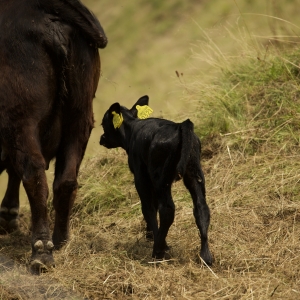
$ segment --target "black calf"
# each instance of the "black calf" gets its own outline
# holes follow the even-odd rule
[[[140,98],[130,110],[118,103],[114,103],[105,114],[102,121],[104,132],[99,143],[107,148],[121,147],[127,151],[129,168],[133,174],[136,188],[141,200],[143,214],[147,224],[147,229],[153,231],[154,242],[152,258],[164,259],[165,251],[168,247],[166,243],[166,237],[169,229],[174,220],[175,208],[171,193],[172,183],[182,178],[193,199],[195,220],[200,231],[201,241],[200,257],[210,266],[213,260],[209,250],[207,234],[210,218],[210,214],[205,197],[205,179],[200,164],[200,141],[193,131],[193,123],[188,119],[180,124],[168,120],[155,118],[147,118],[152,111],[148,106],[148,95]],[[158,209],[161,227],[158,227],[157,216]]]

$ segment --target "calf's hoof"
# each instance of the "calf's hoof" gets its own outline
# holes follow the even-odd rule
[[[149,241],[154,241],[154,236],[153,231],[146,231],[146,239]]]
[[[157,252],[153,252],[152,255],[153,260],[158,261],[168,260],[172,257],[171,256],[170,254],[165,252],[166,251],[159,251],[161,252],[155,251]]]
[[[169,254],[170,247],[167,245],[166,240],[162,240],[164,241],[160,241],[160,243],[154,243],[153,248],[152,256],[153,260],[158,261],[169,260],[171,257],[170,252]]]
[[[201,258],[205,263],[206,264],[209,266],[211,266],[213,263],[213,258],[209,250],[210,249],[204,249],[202,250],[201,248],[200,256]]]
[[[51,241],[47,241],[37,240],[34,244],[32,248],[32,254],[30,262],[30,269],[32,273],[37,274],[48,271],[51,268],[55,267],[54,259],[52,254],[53,248],[54,250],[54,245]]]
[[[153,252],[152,257],[154,259],[159,260],[163,260],[165,255],[165,252],[163,251],[161,252]]]
[[[3,233],[9,233],[14,231],[18,229],[19,227],[19,221],[18,212],[19,212],[18,208],[13,208],[1,207],[0,210],[0,232]]]

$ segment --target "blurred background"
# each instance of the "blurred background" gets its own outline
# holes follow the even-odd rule
[[[86,153],[86,157],[94,156],[103,150],[98,143],[102,129],[100,125],[104,113],[112,103],[117,102],[129,107],[141,96],[147,94],[150,98],[150,105],[154,110],[154,117],[164,117],[180,122],[188,116],[194,121],[194,110],[193,101],[197,101],[199,94],[190,93],[186,86],[196,81],[213,81],[212,65],[217,62],[216,56],[243,56],[243,47],[237,46],[241,41],[253,39],[253,49],[258,41],[266,47],[276,44],[282,39],[293,45],[298,38],[300,8],[298,0],[193,0],[132,0],[128,1],[118,0],[81,0],[85,5],[98,17],[105,31],[109,41],[107,47],[100,51],[102,66],[102,72],[94,104],[95,125]],[[4,194],[6,186],[6,175],[2,174],[0,182],[0,198]],[[50,190],[52,186],[53,165],[47,173]],[[27,203],[24,192],[22,187],[21,198],[22,204]],[[257,49],[257,57],[261,58],[262,54]],[[210,53],[210,49],[207,44],[215,50]]]
[[[90,0],[82,1],[97,15],[107,35],[109,42],[107,48],[100,51],[102,66],[102,73],[94,105],[96,123],[88,149],[88,154],[92,154],[100,150],[98,142],[101,131],[100,125],[103,114],[113,102],[119,102],[126,106],[130,106],[141,96],[147,94],[150,98],[150,104],[154,110],[155,116],[161,116],[173,118],[177,121],[186,117],[191,109],[189,101],[183,101],[186,92],[185,84],[198,80],[211,80],[209,74],[211,67],[207,53],[205,59],[201,59],[204,44],[210,43],[225,56],[232,55],[243,55],[235,52],[242,50],[237,45],[237,41],[260,37],[260,42],[265,44],[276,43],[279,37],[284,38],[298,35],[295,32],[297,28],[300,10],[299,1],[293,0],[282,1],[278,0],[189,0],[185,1],[177,0],[133,0],[125,2],[120,0],[104,0],[100,1]]]

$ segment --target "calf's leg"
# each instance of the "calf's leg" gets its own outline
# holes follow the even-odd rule
[[[157,220],[158,204],[157,197],[154,196],[153,187],[150,179],[147,174],[143,174],[143,176],[135,176],[135,185],[141,201],[143,215],[146,222],[146,239],[151,240],[157,241],[158,237],[158,224]],[[162,244],[163,253],[169,249],[169,248],[165,240]]]
[[[153,239],[157,236],[158,229],[157,216],[157,205],[158,204],[153,201],[153,187],[152,187],[150,179],[147,174],[142,173],[137,176],[135,176],[135,185],[141,201],[142,211],[144,218],[146,222],[146,238]]]
[[[149,224],[149,223],[146,222],[146,239],[150,241],[153,241],[154,240],[154,236],[153,231]],[[152,197],[152,201],[154,202],[152,202],[155,209],[155,215],[157,216],[158,209],[158,205],[157,201],[154,201],[157,199],[153,199],[153,195]],[[157,225],[157,222],[156,223]]]
[[[187,172],[184,176],[183,180],[185,185],[189,191],[192,197],[193,201],[194,208],[193,212],[197,226],[200,232],[201,244],[200,257],[204,260],[206,264],[211,265],[213,261],[212,256],[209,249],[208,242],[208,238],[207,233],[210,220],[210,213],[209,208],[206,202],[205,193],[205,182],[204,175],[201,169],[198,167],[197,175],[193,175],[193,172]]]
[[[169,229],[172,224],[174,220],[175,212],[175,206],[171,194],[171,185],[167,185],[167,187],[157,190],[154,197],[157,197],[159,214],[160,224],[157,235],[154,238],[154,243],[152,257],[158,259],[163,259],[165,255],[165,252],[168,248],[166,241],[166,237],[168,233]]]
[[[18,217],[19,211],[19,196],[20,184],[21,180],[14,170],[11,165],[7,165],[8,181],[7,189],[4,197],[1,204],[0,211],[0,230],[4,232],[11,232],[19,228],[19,221]]]

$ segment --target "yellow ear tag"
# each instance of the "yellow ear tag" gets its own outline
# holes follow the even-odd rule
[[[114,111],[112,112],[113,116],[113,124],[115,129],[119,128],[122,124],[123,122],[123,118],[121,113],[119,114],[118,114]]]
[[[137,115],[139,119],[145,119],[149,117],[153,111],[149,106],[145,105],[143,106],[137,105],[136,108],[138,112]]]

